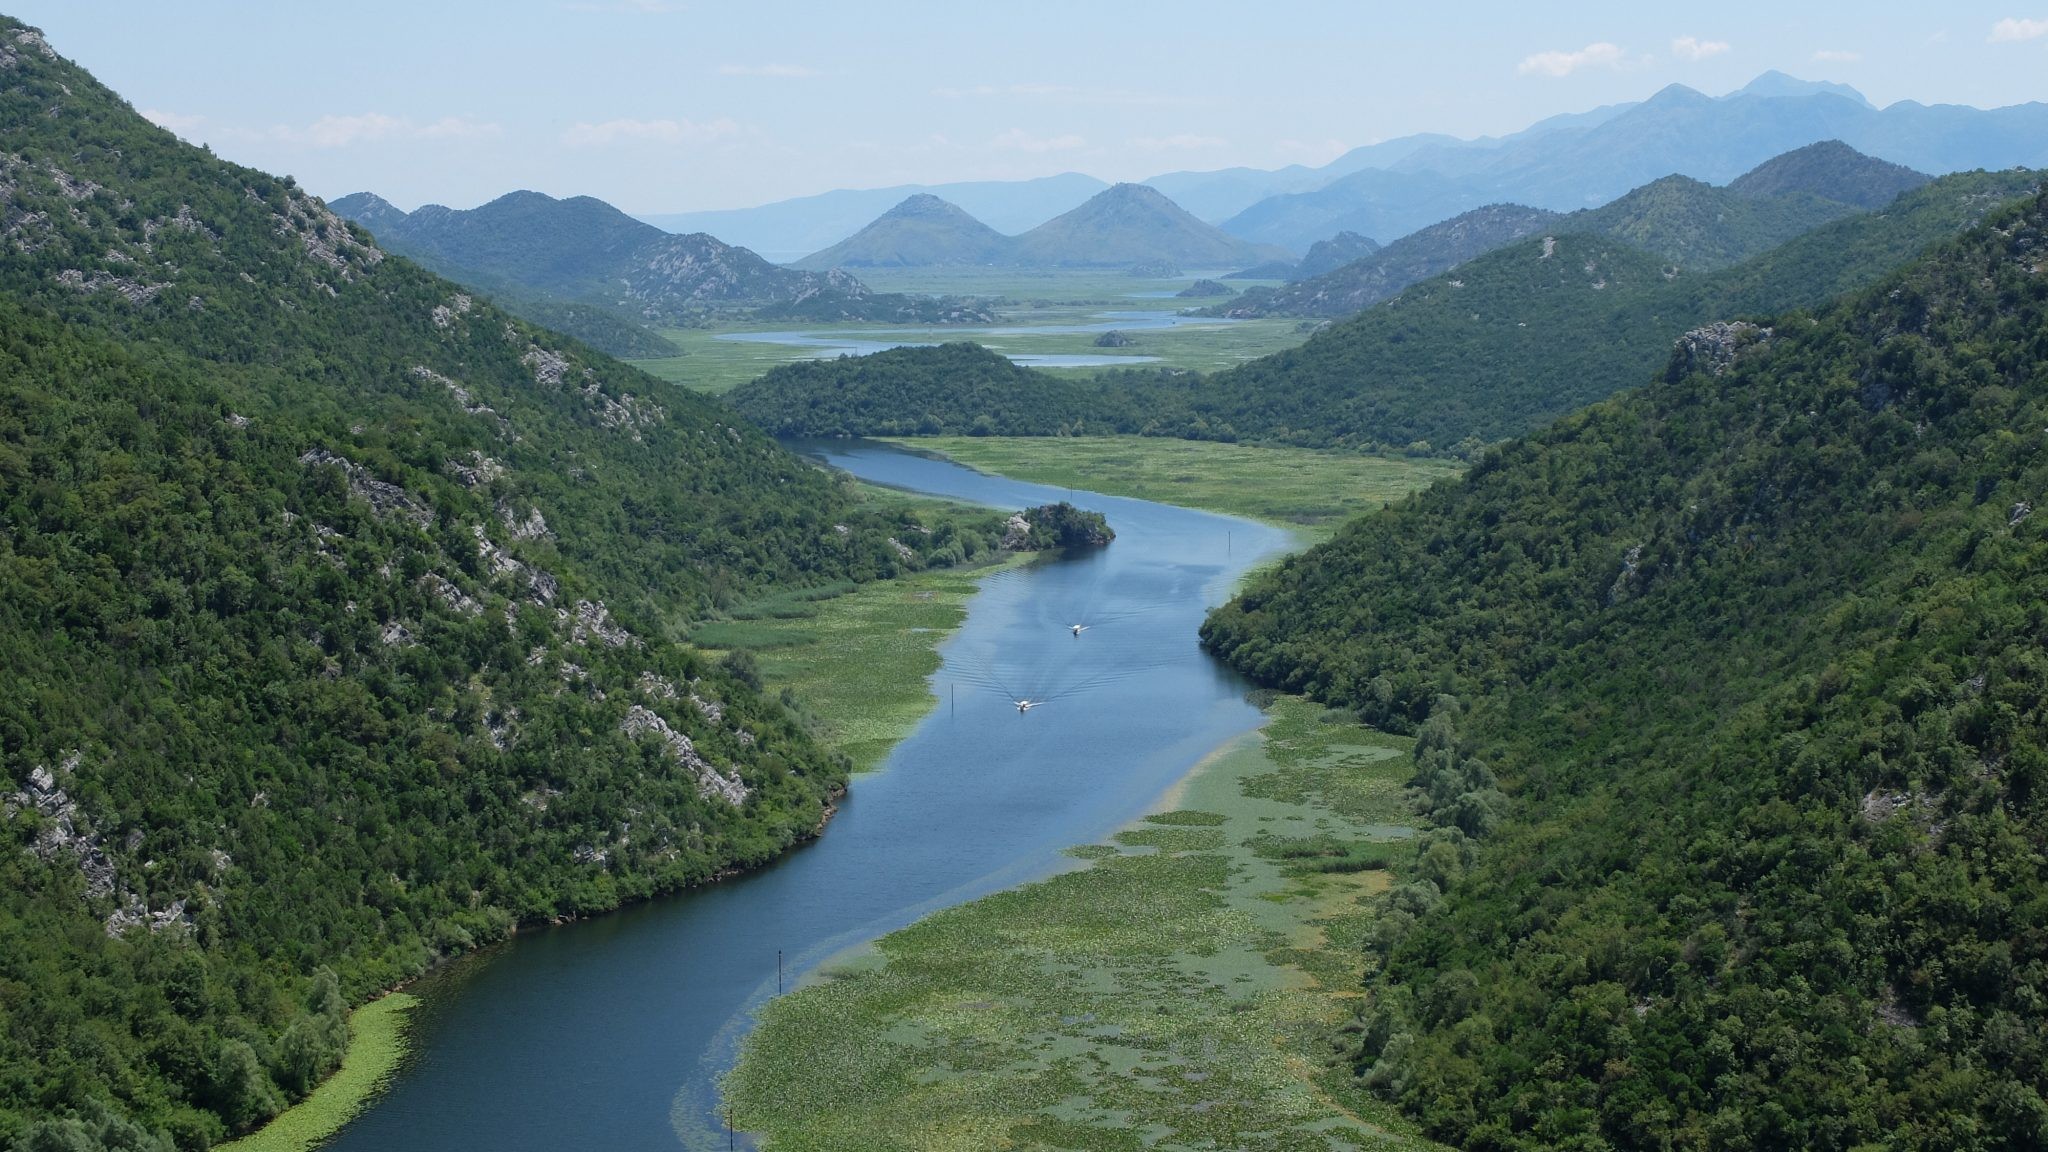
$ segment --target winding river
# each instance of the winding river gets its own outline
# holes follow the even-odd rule
[[[1066,498],[1106,513],[1118,536],[1112,547],[997,574],[984,582],[932,682],[940,704],[875,772],[860,777],[825,835],[763,871],[584,923],[531,933],[422,982],[412,1058],[385,1095],[329,1145],[350,1152],[725,1148],[715,1089],[758,1005],[777,991],[779,951],[787,984],[832,956],[938,909],[1053,872],[1069,861],[1063,849],[1097,840],[1144,811],[1212,749],[1260,722],[1239,680],[1197,650],[1196,626],[1244,570],[1288,546],[1279,528],[1160,504],[1026,484],[859,441],[799,445],[864,479],[1011,510]],[[1046,701],[1021,714],[1013,697]]]

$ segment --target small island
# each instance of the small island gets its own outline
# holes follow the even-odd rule
[[[1176,294],[1181,298],[1202,298],[1229,297],[1237,294],[1236,290],[1214,279],[1201,279]]]
[[[1136,342],[1130,335],[1120,330],[1111,330],[1101,333],[1093,342],[1093,346],[1101,348],[1123,348],[1133,346]]]
[[[1006,524],[1002,548],[1015,551],[1107,546],[1116,537],[1102,513],[1080,509],[1065,501],[1024,510],[1012,516]]]

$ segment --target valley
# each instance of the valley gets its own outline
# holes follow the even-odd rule
[[[1087,44],[972,8],[916,23],[810,4],[774,30],[759,11],[650,2],[349,12],[196,23],[145,5],[116,22],[20,0],[57,33],[0,19],[0,1152],[423,1152],[453,1148],[826,1152],[1467,1149],[1477,1152],[2039,1152],[2048,1137],[2048,376],[2048,106],[2033,68],[2048,22],[2010,15],[1930,39],[1882,8],[1852,14],[1868,52],[1805,43],[1795,20],[1672,29],[1665,13],[1543,13],[1539,24],[1316,6],[1147,23],[1098,7]]]

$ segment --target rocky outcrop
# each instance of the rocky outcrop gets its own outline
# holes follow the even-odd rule
[[[621,725],[621,731],[630,738],[654,737],[660,740],[668,756],[695,779],[699,795],[706,799],[718,798],[735,807],[744,804],[750,791],[735,771],[723,773],[698,753],[689,738],[669,725],[661,716],[640,705],[632,705]]]
[[[370,504],[374,513],[381,518],[400,518],[409,520],[423,528],[431,526],[435,517],[426,502],[401,487],[372,477],[367,470],[344,457],[324,449],[312,449],[302,455],[298,461],[309,468],[330,465],[341,468],[346,475],[350,492]]]
[[[1199,279],[1191,285],[1177,293],[1177,297],[1190,299],[1228,297],[1237,295],[1236,290],[1213,279]]]
[[[1768,344],[1774,334],[1772,329],[1740,321],[1711,323],[1689,331],[1677,339],[1665,377],[1668,382],[1676,382],[1696,372],[1703,372],[1716,377],[1723,375],[1744,353]]]
[[[1107,348],[1123,348],[1133,346],[1136,342],[1131,336],[1120,330],[1110,330],[1099,335],[1093,342],[1094,347]]]

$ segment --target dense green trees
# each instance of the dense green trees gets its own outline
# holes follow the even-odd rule
[[[0,21],[7,81],[0,89],[0,737],[0,1148],[199,1148],[268,1117],[335,1066],[348,1003],[532,921],[595,912],[768,859],[813,831],[845,771],[735,669],[710,665],[674,639],[719,606],[776,585],[862,581],[941,562],[997,532],[996,517],[931,526],[900,504],[872,511],[824,471],[791,456],[722,407],[510,317],[375,246],[286,181],[222,163],[151,125],[17,23]]]
[[[1304,691],[1392,728],[1420,728],[1417,783],[1439,825],[1365,958],[1370,1005],[1351,1032],[1360,1073],[1452,1144],[1479,1149],[2028,1149],[2048,1146],[2048,788],[2048,541],[2036,512],[2048,484],[2048,198],[2033,197],[1912,268],[1821,312],[1778,317],[1772,338],[1677,362],[1668,377],[1485,453],[1462,481],[1437,487],[1262,576],[1204,626],[1208,645],[1263,682]]]

